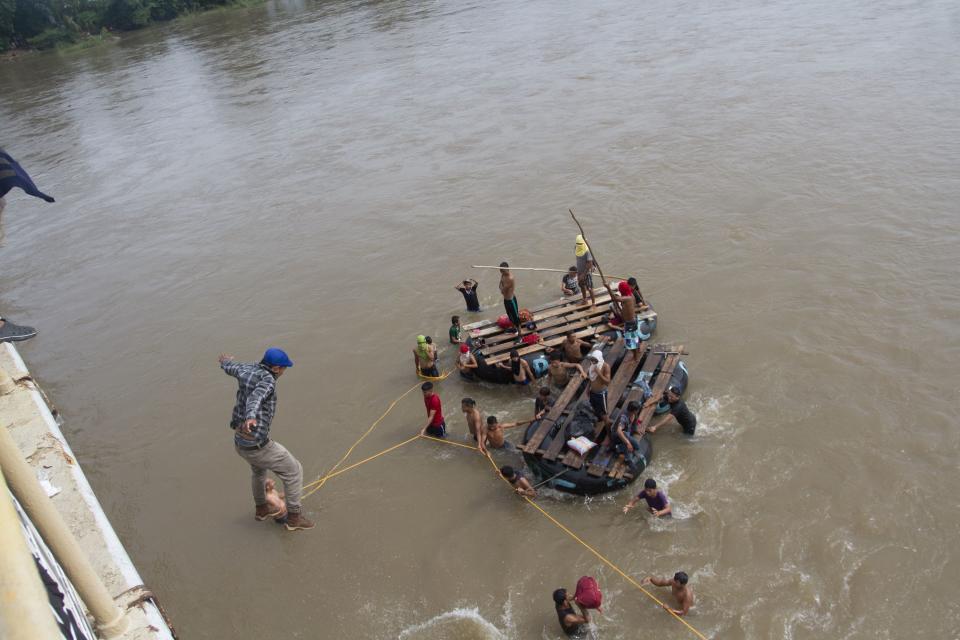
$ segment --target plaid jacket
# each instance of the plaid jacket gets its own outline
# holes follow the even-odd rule
[[[231,361],[226,361],[220,364],[224,372],[238,380],[238,389],[230,423],[231,428],[236,429],[249,419],[256,419],[256,424],[251,430],[252,440],[241,436],[239,430],[235,435],[235,443],[241,445],[259,444],[267,440],[271,424],[276,411],[277,398],[275,393],[276,377],[264,365],[257,363],[242,363]]]

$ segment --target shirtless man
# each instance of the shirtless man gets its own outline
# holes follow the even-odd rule
[[[477,439],[477,433],[480,428],[482,420],[482,416],[475,400],[466,396],[461,402],[461,409],[464,414],[470,436],[475,440]]]
[[[436,367],[437,352],[435,347],[429,337],[421,335],[417,336],[417,346],[412,350],[415,357],[415,366],[418,374],[429,377],[438,377],[440,374]]]
[[[525,360],[520,357],[516,349],[510,350],[510,359],[506,362],[497,363],[497,367],[510,370],[512,374],[514,383],[520,385],[529,385],[533,381],[534,377],[530,364]]]
[[[670,407],[669,413],[661,416],[652,422],[648,428],[649,433],[655,433],[659,428],[672,419],[680,425],[685,435],[694,435],[697,424],[697,418],[688,408],[685,402],[681,399],[679,389],[672,387],[667,389],[663,397]]]
[[[611,423],[607,408],[607,389],[611,379],[611,372],[610,365],[604,361],[602,351],[596,348],[588,357],[590,364],[587,370],[587,377],[589,381],[589,401],[594,413],[598,418],[594,431],[595,442],[602,444],[604,432]]]
[[[508,263],[504,261],[499,264],[500,268],[501,278],[499,284],[499,288],[503,297],[506,313],[512,323],[516,329],[519,339],[522,337],[522,327],[520,319],[518,303],[515,294],[515,282],[514,278],[510,272]]]
[[[504,430],[506,429],[529,425],[531,421],[499,423],[496,417],[491,415],[487,418],[485,427],[481,423],[481,427],[478,431],[478,436],[477,440],[479,450],[482,455],[487,455],[487,447],[495,449],[503,449],[507,444],[504,434]]]
[[[648,576],[641,581],[641,584],[652,584],[659,587],[663,587],[670,586],[674,597],[680,607],[675,609],[666,606],[664,607],[678,616],[683,616],[687,614],[694,603],[694,595],[692,589],[687,586],[688,578],[687,574],[682,571],[678,571],[671,579]]]
[[[580,363],[583,358],[584,351],[588,350],[592,345],[588,342],[577,337],[573,331],[566,333],[565,340],[560,344],[567,362],[576,363]]]
[[[618,286],[618,293],[613,292],[608,285],[606,286],[615,307],[623,321],[623,333],[626,346],[630,353],[630,357],[634,360],[639,359],[639,348],[640,342],[636,312],[636,303],[632,289],[628,283],[621,281]]]
[[[550,355],[550,364],[548,370],[548,374],[552,383],[560,388],[565,387],[569,381],[569,370],[574,369],[578,370],[586,378],[586,373],[579,363],[569,363],[563,362],[563,354],[558,351],[553,351]]]

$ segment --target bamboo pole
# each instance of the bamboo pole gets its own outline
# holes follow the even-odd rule
[[[0,426],[0,464],[11,489],[64,570],[95,620],[98,633],[107,638],[113,638],[125,632],[130,624],[124,612],[118,607],[56,508],[39,484],[33,469],[27,462],[5,427]]]
[[[520,267],[511,267],[508,268],[512,271],[531,271],[548,272],[567,273],[569,269],[542,268]],[[502,269],[498,266],[482,265],[472,265],[472,268],[491,269]],[[608,277],[621,280],[629,280],[628,276],[611,275]]]
[[[34,559],[26,543],[20,520],[9,496],[6,482],[0,469],[0,637],[10,640],[35,640],[41,638],[61,638],[60,631],[52,615],[47,592],[40,579]]]

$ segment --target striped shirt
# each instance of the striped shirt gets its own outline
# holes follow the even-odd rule
[[[275,393],[276,377],[266,366],[258,363],[242,363],[231,361],[225,361],[220,365],[224,372],[238,380],[238,389],[230,423],[231,428],[237,430],[247,419],[255,419],[256,423],[251,430],[252,439],[241,437],[240,431],[236,431],[235,444],[242,445],[260,444],[268,440],[270,427],[276,411],[277,398]]]

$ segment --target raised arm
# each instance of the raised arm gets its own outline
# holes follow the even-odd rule
[[[652,584],[656,586],[661,587],[671,586],[672,584],[671,580],[664,578],[660,578],[653,576],[648,576],[641,581],[641,584]]]

